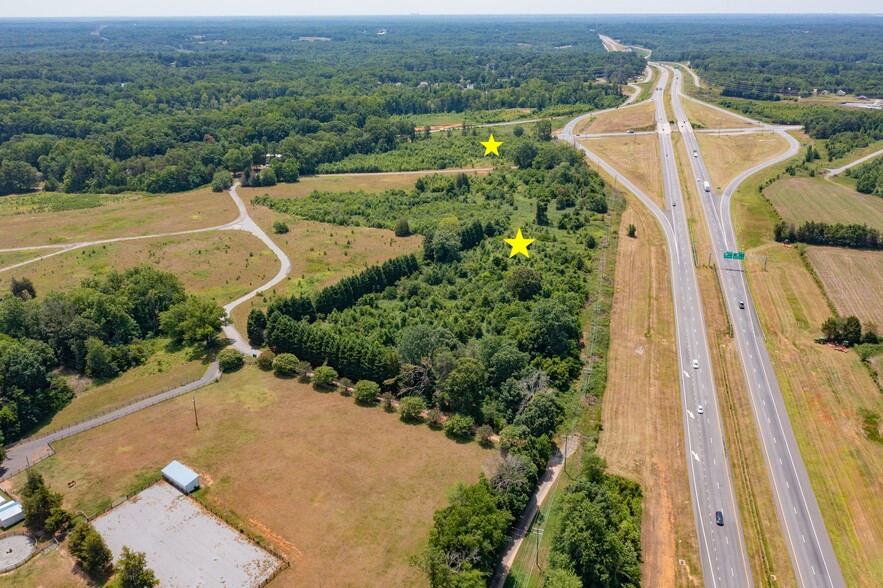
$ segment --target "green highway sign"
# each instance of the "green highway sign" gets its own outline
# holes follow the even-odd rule
[[[745,260],[745,252],[739,252],[725,251],[723,255],[723,259],[728,259]]]
[[[732,259],[733,257],[733,252],[729,251],[725,251],[723,255],[724,259]]]

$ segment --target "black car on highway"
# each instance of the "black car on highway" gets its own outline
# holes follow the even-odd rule
[[[723,526],[724,524],[723,515],[721,511],[716,511],[715,516],[716,522],[718,526]]]

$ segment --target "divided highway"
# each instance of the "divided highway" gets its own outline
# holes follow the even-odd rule
[[[734,251],[738,249],[731,217],[729,213],[732,194],[742,181],[760,169],[793,156],[798,150],[798,142],[781,128],[767,127],[790,142],[787,151],[744,172],[729,185],[721,197],[702,188],[703,182],[713,183],[702,158],[697,139],[681,104],[682,80],[680,73],[675,70],[671,98],[679,129],[684,138],[687,151],[695,177],[695,187],[702,203],[712,242],[720,282],[738,347],[752,407],[779,516],[785,535],[798,582],[802,586],[841,588],[845,583],[804,466],[764,340],[763,334],[740,261],[722,258],[724,251]]]
[[[752,586],[752,580],[721,423],[704,322],[704,317],[674,153],[661,90],[667,83],[669,72],[662,68],[657,90],[653,92],[664,182],[665,200],[669,206],[664,210],[620,173],[583,145],[576,142],[575,128],[580,121],[597,113],[580,117],[568,123],[561,135],[562,139],[580,147],[590,158],[632,192],[653,212],[662,227],[668,246],[673,293],[688,472],[705,584],[712,587]],[[719,511],[722,517],[721,526],[715,518]]]

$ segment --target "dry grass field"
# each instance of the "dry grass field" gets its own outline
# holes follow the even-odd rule
[[[649,102],[644,104],[619,109],[592,117],[581,123],[576,129],[576,133],[597,133],[624,132],[628,130],[642,131],[655,129],[654,114],[654,104]]]
[[[53,251],[50,249],[33,249],[29,250],[12,251],[0,253],[0,270],[9,266],[44,255]],[[18,275],[21,270],[8,270],[13,273],[3,276],[3,281],[7,281],[9,275]]]
[[[807,247],[807,255],[827,294],[840,314],[844,316],[855,315],[865,324],[883,325],[883,252],[829,247]]]
[[[19,247],[34,245],[61,244],[119,237],[144,235],[204,228],[224,224],[236,219],[237,213],[235,205],[227,193],[214,193],[208,187],[185,193],[128,198],[124,201],[93,208],[58,212],[33,212],[21,214],[0,214],[0,248]]]
[[[29,277],[39,292],[70,289],[87,278],[105,275],[112,270],[121,270],[147,263],[159,270],[170,272],[179,277],[188,291],[211,297],[221,304],[229,302],[268,281],[279,270],[279,259],[256,237],[244,231],[208,231],[187,235],[111,243],[89,247],[61,254],[17,269],[12,273]]]
[[[722,190],[743,171],[759,163],[787,150],[788,144],[784,139],[775,134],[746,134],[722,135],[697,133],[696,137],[713,183],[714,190],[718,187]]]
[[[474,443],[458,444],[424,426],[407,425],[378,408],[364,408],[335,393],[321,393],[294,380],[284,380],[248,367],[194,393],[199,413],[199,431],[194,425],[191,395],[169,401],[57,443],[55,456],[35,465],[53,488],[64,489],[66,506],[92,513],[155,474],[170,461],[176,458],[202,474],[201,498],[270,543],[291,561],[291,568],[278,577],[272,586],[334,586],[370,584],[388,586],[418,585],[421,574],[407,562],[426,542],[434,510],[446,504],[446,491],[458,481],[473,482],[495,453]],[[16,488],[23,483],[22,475],[11,480]],[[66,489],[70,480],[78,481],[72,489]]]
[[[753,417],[736,344],[730,333],[729,320],[725,309],[715,267],[708,265],[711,243],[706,221],[690,172],[686,151],[681,136],[675,136],[673,140],[691,237],[698,281],[705,317],[705,322],[714,371],[717,394],[732,471],[743,531],[754,581],[758,586],[794,586],[796,581],[783,534],[776,513],[772,490],[767,475],[763,456]]]
[[[720,128],[725,129],[748,128],[758,126],[752,124],[737,117],[719,111],[704,104],[688,99],[683,99],[681,102],[689,120],[694,129],[716,129]],[[693,80],[691,75],[685,73],[685,79],[691,87],[693,84]]]
[[[825,297],[802,262],[796,250],[771,241],[775,216],[772,209],[756,191],[756,185],[774,172],[760,173],[737,192],[733,208],[739,241],[749,252],[768,257],[767,272],[756,262],[746,264],[750,284],[795,435],[828,531],[848,586],[869,587],[878,586],[883,570],[883,456],[878,445],[866,438],[862,430],[861,408],[883,413],[883,400],[875,383],[855,353],[845,353],[812,342],[820,333],[819,326],[830,314]]]
[[[797,224],[812,220],[821,222],[866,224],[883,230],[883,199],[863,193],[817,176],[815,177],[788,177],[778,180],[764,190],[764,194],[770,201],[784,221]]]
[[[96,585],[86,579],[85,575],[76,568],[76,562],[67,550],[67,544],[65,541],[60,547],[38,555],[22,566],[10,572],[0,575],[0,588],[85,588]]]
[[[660,207],[664,207],[663,181],[659,154],[658,139],[657,135],[638,135],[630,137],[610,137],[594,139],[580,140],[581,144],[608,162],[618,171],[623,174],[641,190],[655,201]],[[609,178],[610,183],[614,183],[614,178]]]
[[[647,585],[670,586],[702,586],[702,572],[686,469],[681,406],[678,384],[676,347],[666,246],[656,220],[635,197],[629,197],[629,205],[623,216],[616,263],[615,290],[612,308],[608,381],[602,404],[603,429],[597,451],[607,459],[611,472],[639,482],[644,494],[642,532],[642,577]],[[624,234],[629,223],[636,225],[638,238],[629,240]]]

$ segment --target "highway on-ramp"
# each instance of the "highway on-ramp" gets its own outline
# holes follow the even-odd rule
[[[663,69],[652,98],[656,104],[656,117],[667,207],[663,209],[614,168],[577,141],[574,130],[584,117],[575,118],[563,130],[562,139],[580,147],[591,159],[633,193],[651,210],[661,225],[668,245],[676,327],[680,383],[690,488],[705,584],[715,588],[752,586],[752,580],[724,438],[711,364],[702,306],[671,137],[671,131],[664,109],[662,88],[667,85],[668,71]],[[716,512],[721,512],[723,525],[717,524]]]
[[[798,152],[799,143],[781,128],[772,129],[790,143],[786,151],[745,171],[732,181],[720,198],[713,192],[706,192],[702,187],[704,180],[714,185],[704,163],[698,143],[681,103],[681,75],[675,70],[671,93],[671,99],[677,120],[678,130],[682,133],[695,177],[695,188],[702,203],[712,241],[720,283],[737,344],[777,509],[799,585],[817,587],[843,587],[845,583],[801,457],[765,343],[763,333],[740,261],[722,258],[724,252],[738,250],[732,219],[729,213],[732,195],[740,183],[758,170],[793,156]]]

